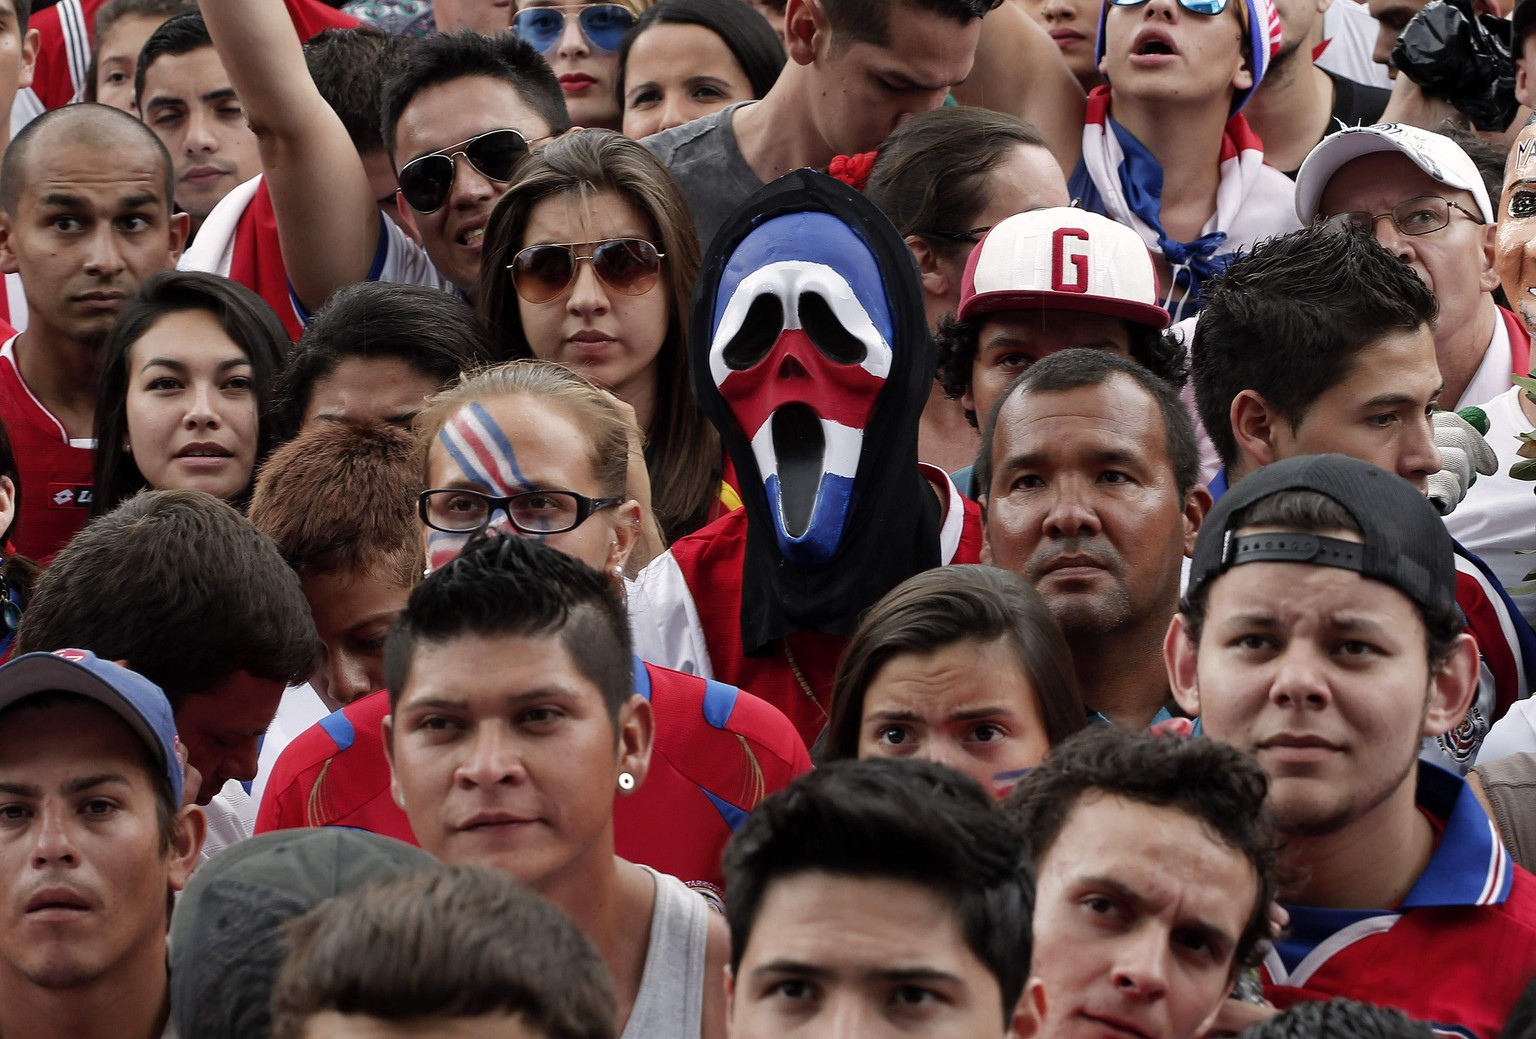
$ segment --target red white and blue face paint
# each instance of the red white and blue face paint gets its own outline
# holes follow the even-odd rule
[[[515,451],[508,437],[484,406],[477,402],[472,402],[462,408],[445,423],[438,436],[438,443],[471,484],[493,494],[510,495],[532,488],[520,469]],[[433,530],[428,532],[427,564],[434,571],[457,557],[474,533],[452,533]],[[504,534],[516,534],[504,509],[496,509],[491,516],[486,532]]]
[[[786,559],[805,570],[823,567],[838,553],[854,502],[854,488],[866,432],[892,367],[892,325],[879,266],[871,250],[842,220],[824,212],[801,212],[770,219],[741,240],[723,273],[715,299],[715,328],[708,357],[710,376],[748,439],[761,475],[779,549]]]

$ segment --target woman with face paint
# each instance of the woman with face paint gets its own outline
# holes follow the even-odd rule
[[[614,88],[618,72],[618,47],[642,10],[650,4],[646,0],[515,0],[512,29],[541,55],[557,75],[573,126],[618,130],[621,124],[621,107]]]
[[[608,393],[558,364],[527,359],[472,373],[430,400],[416,425],[422,469],[417,511],[425,569],[436,571],[454,559],[474,538],[530,537],[579,560],[622,588],[626,559],[639,541],[641,505],[628,488],[632,470],[627,456],[635,439],[633,424]],[[679,878],[701,893],[723,893],[721,858],[736,812],[745,813],[811,766],[802,741],[783,714],[747,692],[635,660],[634,686],[652,705],[658,737],[644,781],[604,807],[584,802],[571,810],[586,817],[611,811],[617,855]],[[326,727],[315,727],[293,742],[274,766],[257,824],[258,831],[296,826],[346,825],[411,840],[411,826],[390,794],[380,731],[390,703],[382,691],[353,701],[343,709],[352,738],[339,745]]]
[[[688,378],[687,335],[689,304],[700,261],[697,236],[685,202],[674,180],[645,147],[607,130],[564,134],[528,160],[491,215],[484,238],[479,308],[495,343],[510,356],[553,360],[588,377],[628,405],[645,437],[644,461],[657,520],[668,543],[740,503],[721,480],[722,450],[717,434],[695,400]],[[631,490],[644,506],[640,472],[631,470]]]
[[[840,662],[821,761],[874,757],[921,758],[961,770],[998,796],[1005,795],[1023,772],[1040,764],[1049,748],[1086,726],[1086,717],[1068,648],[1056,621],[1032,587],[1013,572],[982,565],[940,567],[907,579],[866,613]]]
[[[124,307],[104,345],[95,422],[96,444],[92,517],[105,514],[142,489],[199,489],[243,508],[250,495],[256,469],[275,444],[275,431],[268,415],[274,381],[290,340],[280,321],[260,297],[237,283],[209,274],[173,271],[154,275]]]

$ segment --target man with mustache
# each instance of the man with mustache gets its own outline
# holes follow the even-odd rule
[[[154,1039],[166,1032],[169,1012],[166,936],[171,894],[185,886],[204,838],[204,815],[195,805],[183,806],[183,776],[170,704],[158,687],[135,672],[77,649],[21,656],[0,669],[0,876],[5,877],[0,892],[0,1032],[17,1039]]]
[[[1029,368],[1003,396],[986,427],[974,479],[983,496],[987,561],[1018,573],[1035,585],[1061,626],[1071,649],[1085,702],[1097,720],[1138,728],[1166,719],[1169,690],[1162,662],[1162,640],[1178,603],[1182,563],[1212,502],[1209,492],[1198,481],[1198,458],[1191,418],[1173,387],[1133,360],[1105,350],[1075,348],[1049,355]]]

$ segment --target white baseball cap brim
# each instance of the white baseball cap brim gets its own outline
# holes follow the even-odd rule
[[[1485,184],[1473,161],[1455,142],[1440,134],[1400,124],[1380,124],[1340,130],[1326,137],[1310,152],[1297,173],[1295,198],[1297,215],[1303,225],[1311,224],[1318,214],[1322,196],[1334,175],[1350,161],[1373,154],[1393,153],[1405,156],[1430,177],[1449,187],[1466,191],[1473,195],[1483,220],[1492,224],[1496,219]]]

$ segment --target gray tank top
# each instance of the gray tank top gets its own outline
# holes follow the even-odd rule
[[[620,1039],[700,1039],[709,907],[703,897],[691,891],[678,879],[642,866],[655,879],[656,893],[646,959],[639,990]]]

